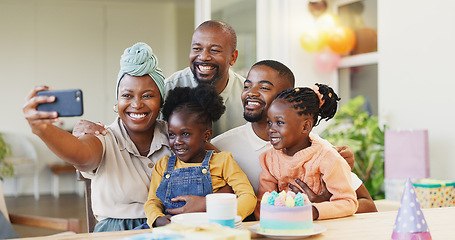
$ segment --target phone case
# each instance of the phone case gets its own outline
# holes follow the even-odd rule
[[[79,89],[71,89],[69,90],[45,91],[41,91],[36,94],[38,95],[55,96],[56,100],[51,103],[45,103],[37,105],[37,110],[42,111],[55,111],[58,113],[58,117],[62,117],[81,116],[83,113],[83,100],[82,91]]]

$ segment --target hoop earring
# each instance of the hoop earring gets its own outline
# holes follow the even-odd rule
[[[115,104],[113,107],[113,111],[116,113],[118,113],[118,104]]]

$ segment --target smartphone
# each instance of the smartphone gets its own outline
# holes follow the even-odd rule
[[[37,106],[37,111],[55,111],[58,113],[58,117],[64,117],[81,116],[83,113],[83,100],[82,91],[79,89],[71,89],[69,90],[45,91],[37,92],[37,95],[55,96],[55,101],[51,103],[44,103]]]

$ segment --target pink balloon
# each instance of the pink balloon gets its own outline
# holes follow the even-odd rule
[[[315,58],[316,66],[320,71],[325,72],[330,72],[336,69],[337,69],[341,59],[340,55],[331,51],[327,49],[316,54]]]

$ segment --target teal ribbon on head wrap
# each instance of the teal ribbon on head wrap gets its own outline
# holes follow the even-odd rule
[[[122,78],[126,74],[133,76],[143,76],[148,74],[154,81],[158,87],[160,92],[162,101],[164,100],[164,74],[163,76],[162,71],[158,66],[158,58],[154,55],[151,47],[144,43],[139,42],[130,47],[126,49],[121,57],[120,62],[120,70],[118,76],[116,90],[116,97],[118,100],[118,90],[119,84]]]

